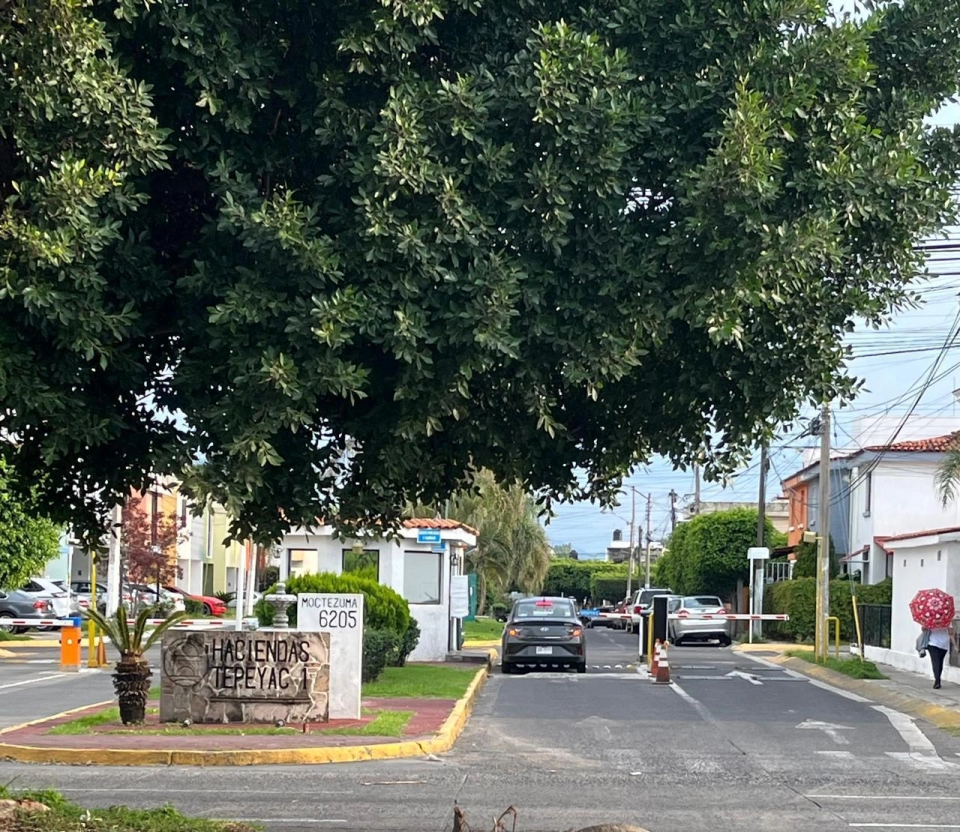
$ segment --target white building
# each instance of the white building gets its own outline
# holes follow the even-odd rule
[[[905,441],[886,446],[867,446],[837,465],[849,468],[846,489],[849,493],[849,554],[845,559],[846,568],[851,572],[860,571],[864,583],[873,584],[893,575],[892,553],[885,543],[892,537],[914,533],[918,530],[947,528],[960,525],[960,501],[954,501],[944,507],[936,485],[936,472],[946,452],[959,441],[956,434]]]
[[[292,575],[324,572],[339,574],[350,572],[368,575],[394,590],[407,600],[421,632],[419,644],[409,658],[414,661],[441,661],[454,646],[454,622],[451,617],[450,590],[452,576],[463,574],[464,553],[476,545],[476,531],[457,521],[441,519],[416,519],[405,521],[396,538],[354,540],[335,537],[332,526],[320,526],[313,529],[296,528],[283,537],[280,571],[282,581]],[[439,535],[439,544],[429,541]]]
[[[960,601],[960,524],[950,528],[924,530],[886,538],[886,545],[892,558],[893,588],[890,649],[865,646],[865,657],[906,670],[922,673],[932,677],[929,658],[920,658],[914,646],[921,629],[912,619],[909,604],[920,589],[939,588]],[[945,681],[960,683],[960,657],[955,634],[950,655],[945,663],[943,677]],[[954,620],[954,632],[960,630],[960,621]]]

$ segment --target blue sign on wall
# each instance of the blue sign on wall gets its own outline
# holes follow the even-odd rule
[[[426,529],[418,530],[417,542],[420,543],[439,544],[441,541],[441,532],[438,530]]]

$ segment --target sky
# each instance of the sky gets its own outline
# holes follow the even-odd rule
[[[865,381],[865,388],[852,405],[834,412],[833,446],[856,447],[857,425],[882,416],[903,416],[917,400],[918,391],[925,388],[914,411],[915,415],[960,417],[960,406],[952,392],[960,387],[960,343],[953,342],[927,385],[931,370],[960,313],[960,253],[931,253],[927,263],[932,278],[918,282],[914,287],[924,299],[920,308],[899,313],[887,328],[876,330],[860,327],[846,338],[856,357],[848,365],[853,375]],[[651,537],[655,542],[666,538],[670,528],[670,490],[678,492],[677,512],[692,499],[694,485],[692,472],[675,471],[669,461],[659,458],[625,478],[620,507],[604,511],[589,502],[555,506],[555,516],[545,527],[552,546],[570,543],[581,554],[603,553],[615,529],[622,529],[624,539],[629,539],[632,487],[636,489],[636,519],[638,528],[644,533],[647,494],[651,499]],[[771,468],[767,483],[767,499],[780,495],[780,482],[803,465],[804,448],[817,448],[818,437],[799,437],[804,425],[774,441],[770,451]],[[729,485],[702,483],[701,500],[757,502],[759,486],[759,453]],[[931,124],[950,126],[960,123],[960,105],[954,102],[929,119]],[[960,229],[952,229],[948,240],[960,243]],[[910,438],[906,430],[898,436],[898,441]],[[809,408],[804,415],[809,417],[815,412]]]

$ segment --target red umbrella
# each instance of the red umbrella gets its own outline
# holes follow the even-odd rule
[[[955,617],[955,603],[953,597],[940,589],[926,589],[918,592],[909,605],[914,621],[927,629],[948,628]]]

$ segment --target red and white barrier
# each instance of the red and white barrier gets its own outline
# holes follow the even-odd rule
[[[695,615],[674,613],[667,616],[668,620],[687,620],[691,621],[706,620],[752,621],[785,621],[789,620],[789,616],[785,614],[702,614]]]
[[[4,627],[75,627],[74,619],[70,618],[64,619],[37,619],[33,618],[21,619],[4,618],[0,620]],[[236,620],[222,620],[200,619],[178,621],[173,627],[188,627],[215,628],[236,627]],[[147,626],[155,627],[165,622],[168,619],[147,619]],[[128,625],[136,625],[137,621],[133,619],[128,619]]]

